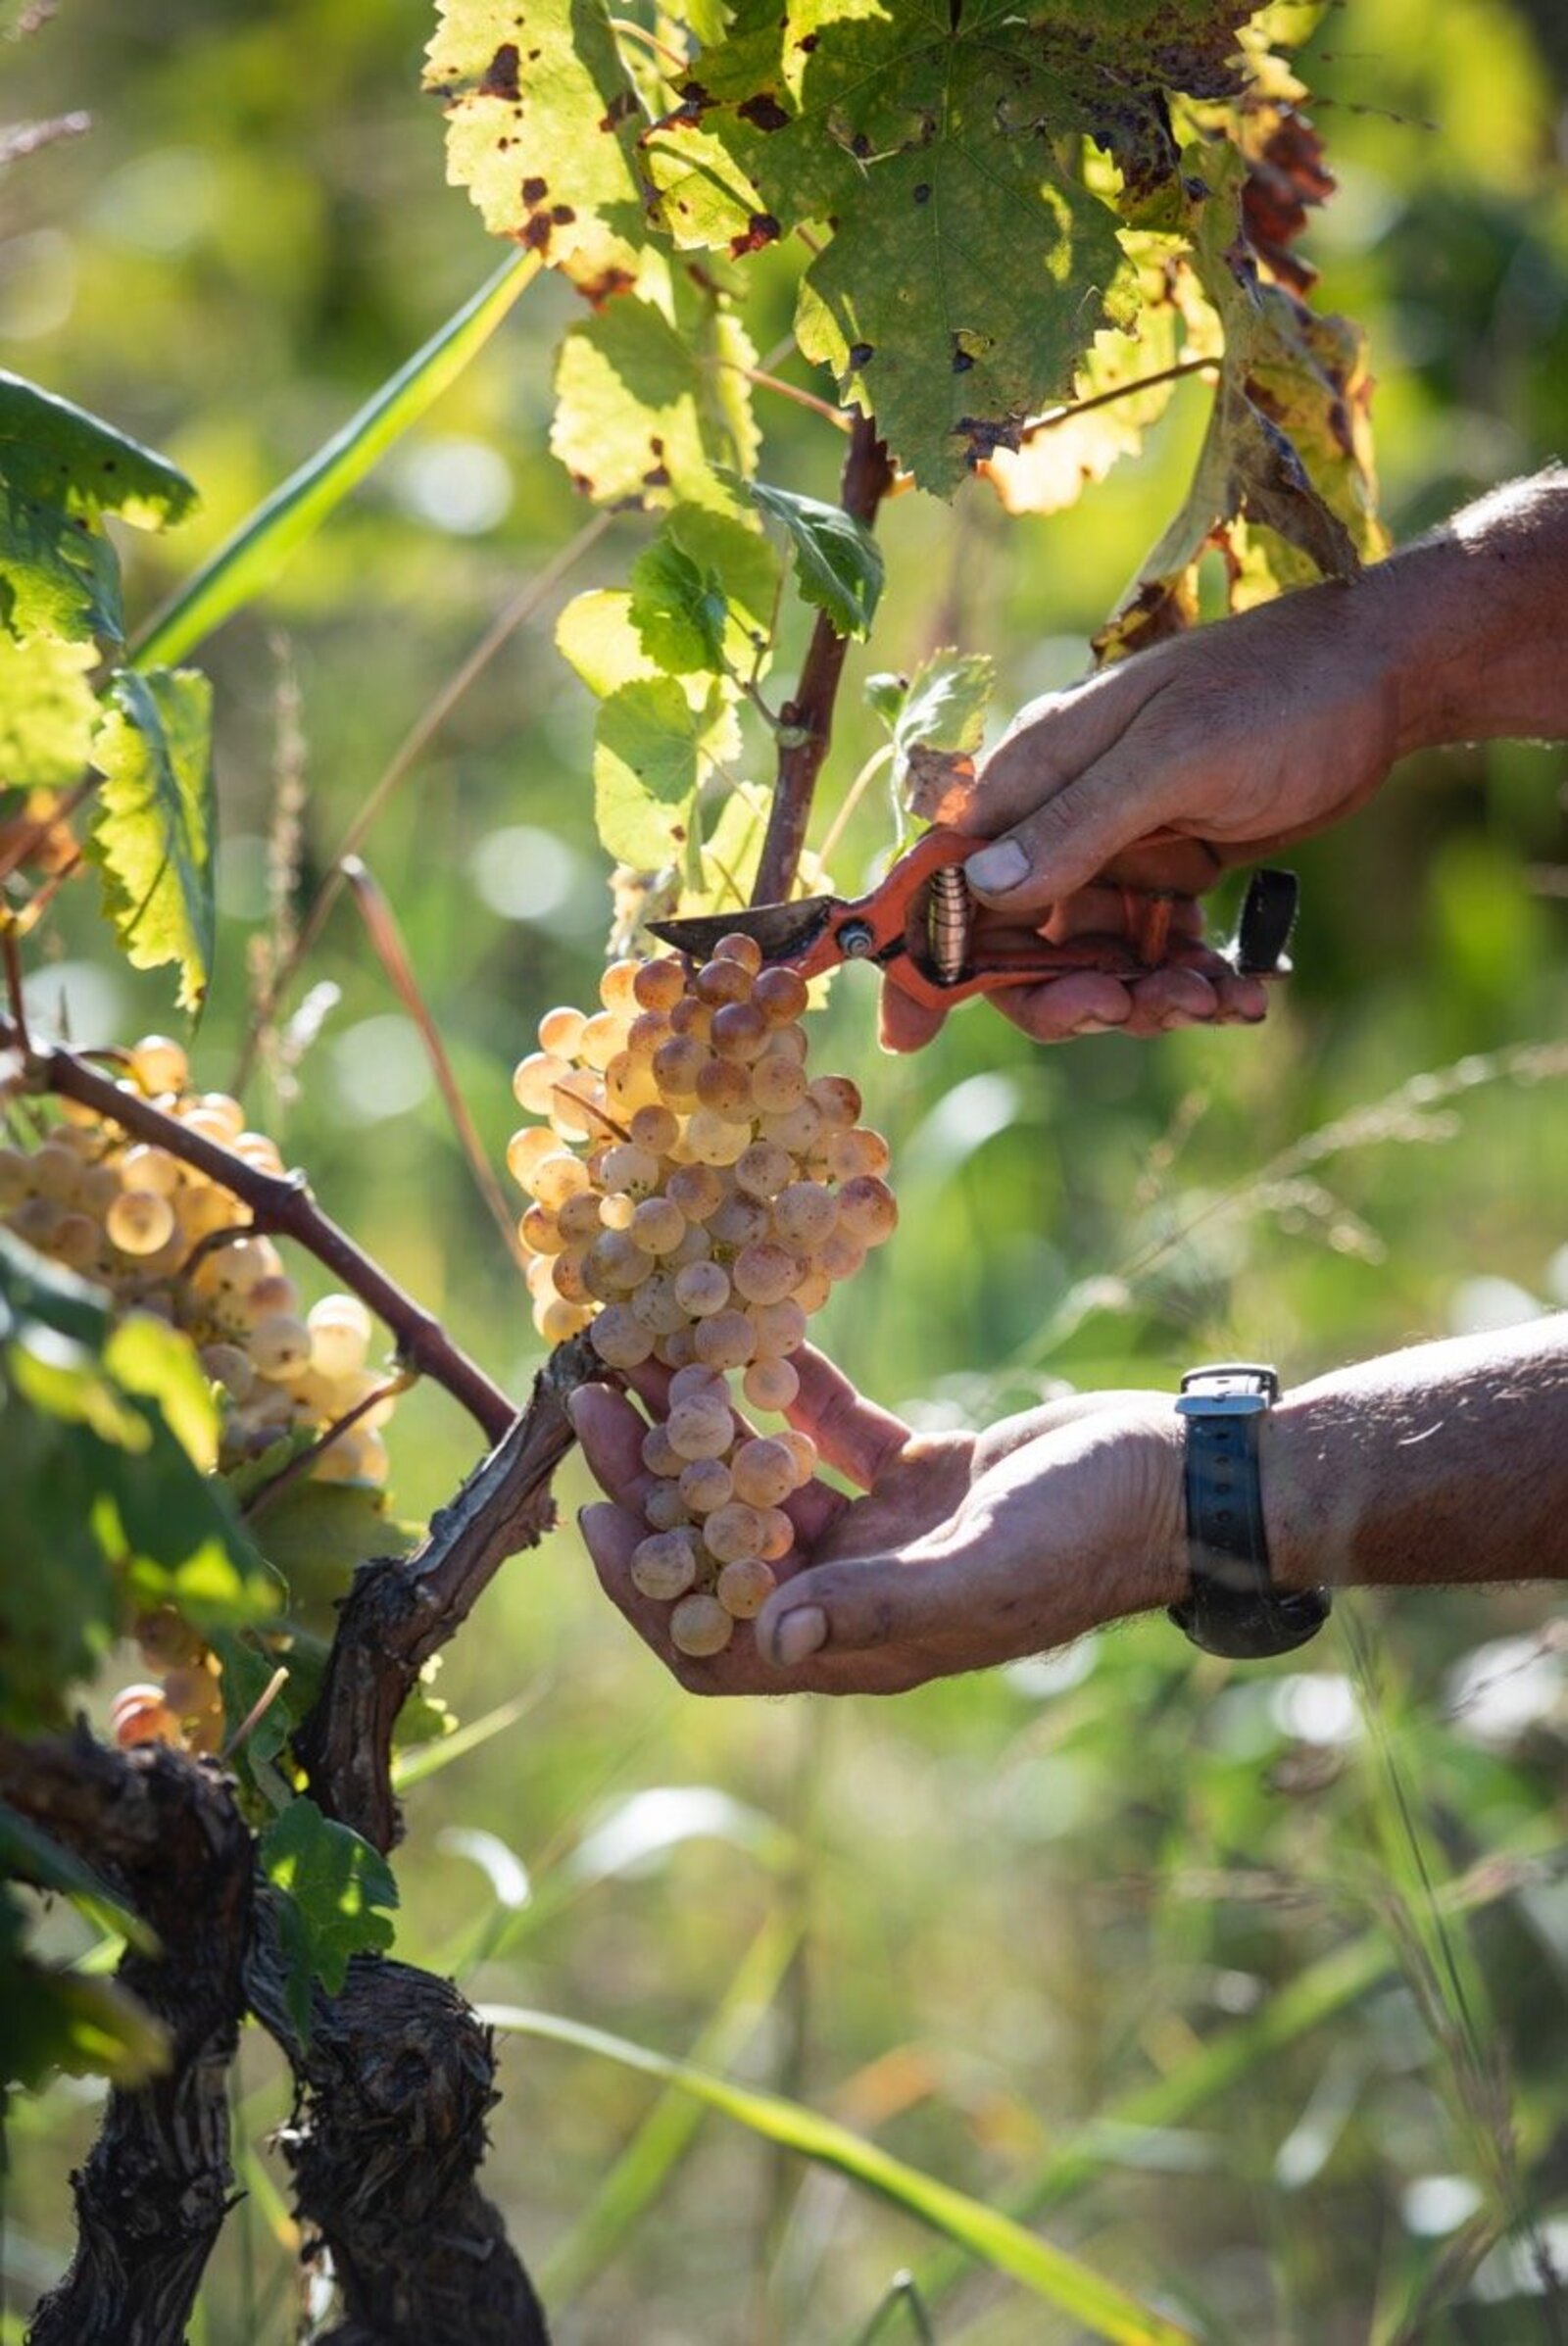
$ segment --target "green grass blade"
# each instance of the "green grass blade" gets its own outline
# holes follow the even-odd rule
[[[705,2114],[702,2104],[671,2086],[655,2104],[590,2204],[547,2259],[537,2280],[554,2318],[610,2261],[622,2238],[655,2200],[700,2129]],[[723,2067],[738,2058],[773,1999],[800,1938],[799,1930],[770,1919],[760,1931],[738,1968],[729,1988],[700,2033],[691,2057],[703,2068]]]
[[[270,586],[298,548],[321,525],[401,435],[416,422],[483,347],[541,266],[535,253],[514,254],[353,416],[255,511],[133,638],[129,663],[139,669],[178,662],[203,639]]]
[[[1015,2220],[936,2179],[808,2108],[778,2095],[744,2085],[565,2017],[510,2006],[484,2006],[479,2018],[499,2030],[541,2037],[599,2055],[685,2091],[767,2139],[845,2175],[928,2225],[1116,2346],[1183,2346],[1194,2333],[1158,2315],[1067,2254],[1030,2232]]]
[[[1173,2127],[1185,2123],[1275,2054],[1335,2016],[1399,1971],[1398,1951],[1382,1930],[1364,1933],[1317,1961],[1272,1996],[1257,2012],[1227,2029],[1178,2069],[1122,2097],[1007,2194],[1007,2208],[1019,2219],[1032,2219],[1072,2199],[1121,2157],[1129,2131]],[[1555,1844],[1538,1834],[1497,1852],[1441,1893],[1446,1910],[1463,1912],[1487,1906],[1522,1887],[1535,1861],[1549,1856]],[[970,2269],[967,2256],[950,2251],[932,2259],[916,2278],[928,2303],[933,2305]]]

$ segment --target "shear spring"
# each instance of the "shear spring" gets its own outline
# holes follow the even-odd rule
[[[970,920],[968,889],[961,870],[956,864],[938,869],[931,878],[928,923],[929,941],[933,965],[942,983],[955,984],[963,976],[968,956]]]

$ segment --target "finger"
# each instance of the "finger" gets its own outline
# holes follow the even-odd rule
[[[824,1661],[880,1647],[928,1644],[954,1629],[963,1593],[953,1573],[936,1560],[918,1561],[907,1551],[903,1559],[856,1559],[810,1568],[797,1574],[772,1593],[755,1625],[757,1649],[774,1671],[794,1670],[816,1654]]]
[[[669,1658],[668,1606],[642,1594],[631,1579],[631,1558],[638,1544],[647,1535],[647,1527],[638,1516],[612,1503],[597,1502],[580,1510],[578,1520],[583,1539],[605,1591],[642,1637],[662,1658]]]
[[[621,1506],[638,1511],[652,1480],[643,1464],[642,1445],[649,1424],[622,1394],[608,1386],[586,1385],[575,1390],[567,1398],[567,1413],[591,1471],[608,1494]]]
[[[1262,1022],[1268,1014],[1268,988],[1260,977],[1228,971],[1213,980],[1219,1004],[1218,1017],[1221,1022],[1254,1024]]]
[[[948,1012],[942,1007],[923,1004],[892,983],[884,983],[881,992],[879,1038],[883,1049],[889,1052],[904,1053],[918,1050],[931,1041],[944,1023]]]
[[[1148,1033],[1211,1022],[1218,1016],[1219,1001],[1213,984],[1200,969],[1166,962],[1133,983],[1131,990],[1134,1008],[1134,1031]]]
[[[1036,983],[1000,989],[989,998],[1004,1016],[1038,1043],[1053,1044],[1083,1034],[1123,1027],[1131,1015],[1132,998],[1125,982],[1102,973],[1083,971]]]
[[[853,1384],[813,1347],[803,1345],[791,1358],[800,1380],[798,1393],[786,1412],[791,1423],[813,1440],[821,1459],[860,1489],[869,1491],[910,1441],[910,1429],[904,1421],[861,1396]]]
[[[1117,854],[1161,826],[1164,784],[1152,785],[1141,760],[1135,767],[1124,755],[1107,757],[1048,800],[966,862],[963,869],[971,889],[984,900],[1008,911],[1048,905],[1087,886]]]
[[[1046,799],[1074,781],[1110,751],[1162,685],[1163,665],[1135,660],[1122,662],[1061,692],[1046,695],[1026,707],[978,771],[967,805],[958,817],[959,827],[992,838],[1018,823]]]

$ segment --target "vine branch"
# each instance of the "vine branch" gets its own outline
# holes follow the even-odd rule
[[[266,1174],[92,1067],[76,1052],[63,1046],[33,1050],[11,1020],[0,1017],[0,1048],[19,1051],[27,1087],[76,1101],[201,1171],[251,1207],[258,1230],[283,1235],[300,1245],[379,1316],[394,1335],[401,1361],[440,1385],[475,1418],[492,1443],[499,1442],[516,1416],[512,1400],[448,1336],[445,1329],[321,1209],[302,1176]]]
[[[792,891],[805,845],[815,786],[830,744],[834,709],[849,643],[839,634],[825,612],[817,613],[795,697],[779,710],[790,737],[780,739],[774,791],[752,898],[754,904],[783,902]],[[847,513],[869,528],[892,483],[892,465],[872,418],[856,415],[841,483],[841,502]]]

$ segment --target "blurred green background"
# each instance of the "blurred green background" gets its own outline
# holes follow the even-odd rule
[[[1050,2234],[1222,2341],[1531,2340],[1568,2334],[1548,2267],[1568,2271],[1568,1894],[1557,1866],[1568,1709],[1549,1589],[1348,1602],[1306,1657],[1240,1671],[1195,1657],[1161,1621],[888,1704],[703,1706],[678,1692],[600,1599],[570,1519],[588,1491],[575,1463],[560,1484],[565,1529],[503,1575],[440,1680],[465,1721],[514,1703],[508,1727],[409,1795],[399,1949],[487,1999],[559,2011],[803,2095],[949,2180],[1003,2203],[1061,2155]],[[1416,760],[1352,825],[1302,850],[1298,974],[1264,1029],[1040,1052],[973,1007],[913,1066],[877,1056],[870,987],[852,971],[817,1026],[814,1064],[854,1070],[894,1148],[905,1229],[818,1326],[866,1389],[928,1423],[975,1422],[1067,1382],[1164,1385],[1206,1354],[1272,1356],[1288,1383],[1367,1351],[1568,1304],[1568,833],[1564,751],[1511,745]],[[0,47],[5,118],[87,109],[93,121],[0,182],[3,362],[163,447],[201,484],[205,513],[172,541],[127,543],[131,608],[146,611],[496,266],[473,212],[442,183],[440,115],[416,91],[426,14],[414,0],[63,0],[53,23]],[[1384,513],[1403,541],[1484,487],[1568,451],[1568,44],[1557,0],[1348,0],[1325,17],[1305,65],[1341,191],[1310,231],[1322,301],[1370,327]],[[303,738],[307,885],[403,737],[495,614],[588,517],[546,450],[552,349],[571,297],[535,286],[478,363],[256,610],[202,650],[217,686],[223,846],[220,972],[196,1057],[204,1081],[227,1081],[242,1033],[290,695]],[[486,2178],[551,2299],[562,2346],[810,2346],[854,2338],[930,2241],[897,2214],[710,2117],[680,2160],[646,2142],[643,2212],[594,2233],[607,2175],[651,2107],[649,2084],[572,2050],[515,2042]],[[367,846],[496,1160],[513,1120],[508,1075],[546,1005],[591,997],[609,910],[587,786],[593,707],[550,641],[566,594],[622,575],[648,525],[622,517],[466,694]],[[327,1203],[519,1395],[538,1358],[524,1299],[448,1132],[418,1046],[344,904],[304,977],[337,989],[290,1099],[259,1086],[250,1104]],[[979,486],[949,508],[909,495],[885,513],[889,587],[873,645],[854,652],[832,766],[840,787],[875,743],[855,680],[950,641],[997,655],[1001,709],[1083,670],[1086,644],[1182,494],[1208,394],[1185,382],[1144,453],[1065,515],[1008,523]],[[291,2338],[299,2307],[285,2171],[266,2135],[287,2113],[278,2068],[252,2030],[238,2072],[246,2198],[214,2264],[193,2336],[209,2346]],[[4,2269],[8,2336],[70,2253],[69,2171],[92,2136],[95,2092],[66,2084],[14,2116]],[[87,1041],[170,1024],[169,993],[112,963],[85,891],[74,892],[33,990]],[[406,1402],[391,1435],[399,1510],[423,1517],[472,1463],[472,1429],[433,1391]],[[1003,2282],[969,2277],[935,2302],[935,2334],[972,2346],[1052,2346],[1078,2333]],[[840,442],[818,419],[769,402],[769,476],[829,495]],[[886,842],[886,810],[866,808],[835,869],[855,885]],[[788,321],[783,278],[761,300],[760,344]]]

